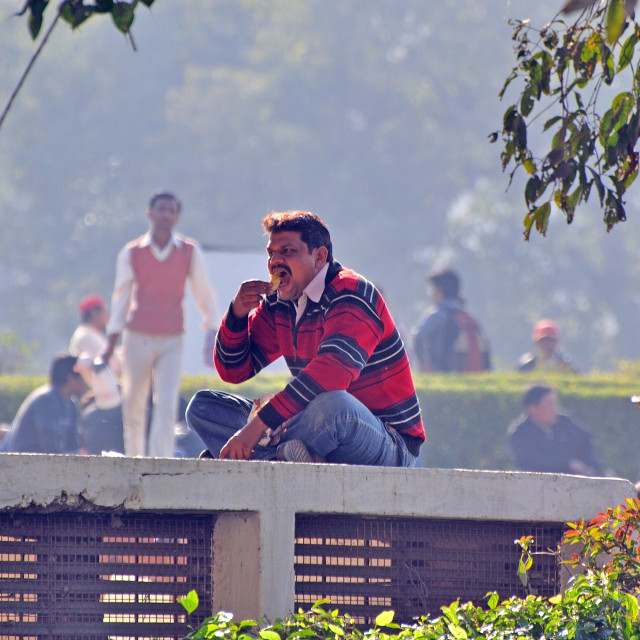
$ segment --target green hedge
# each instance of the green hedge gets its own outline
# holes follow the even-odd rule
[[[433,467],[487,469],[511,469],[506,433],[509,423],[521,413],[521,392],[534,379],[520,374],[498,375],[486,374],[482,376],[453,379],[430,376],[417,376],[417,384],[428,438],[422,458],[424,466]],[[608,473],[635,481],[640,470],[640,461],[635,443],[636,432],[640,427],[640,412],[629,400],[638,387],[629,379],[605,377],[594,378],[562,377],[549,377],[543,381],[557,388],[562,409],[591,432],[597,453]]]
[[[508,425],[520,412],[520,397],[525,386],[536,379],[522,374],[504,373],[488,373],[475,375],[456,376],[417,374],[416,382],[427,433],[427,443],[423,448],[422,465],[426,467],[484,469],[513,469],[508,454],[506,432]],[[594,374],[587,376],[564,375],[546,376],[544,382],[557,387],[562,408],[592,433],[595,447],[603,464],[610,474],[636,481],[640,471],[640,459],[638,455],[637,436],[640,431],[640,412],[630,401],[630,397],[639,391],[636,374],[629,372],[624,374]],[[286,374],[263,374],[241,385],[230,385],[222,382],[214,375],[184,376],[180,392],[189,399],[198,389],[207,388],[225,389],[253,397],[276,391],[286,383]],[[45,381],[41,378],[0,376],[0,422],[10,422],[24,397],[35,387]]]

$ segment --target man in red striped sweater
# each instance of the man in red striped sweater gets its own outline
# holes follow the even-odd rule
[[[191,401],[186,414],[187,421],[205,443],[210,457],[234,459],[275,459],[298,462],[325,461],[339,463],[409,467],[415,465],[425,434],[406,350],[391,315],[378,289],[363,277],[333,260],[329,230],[322,219],[311,212],[291,211],[268,214],[261,223],[269,236],[267,248],[269,272],[281,276],[276,292],[268,281],[250,280],[242,283],[223,319],[217,334],[214,356],[215,366],[222,379],[236,384],[245,381],[282,355],[293,376],[290,382],[274,396],[255,404],[239,395],[209,390],[199,391]]]

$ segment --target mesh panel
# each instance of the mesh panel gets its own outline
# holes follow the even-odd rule
[[[369,625],[382,610],[394,609],[396,622],[411,623],[414,618],[423,615],[440,615],[440,607],[458,599],[482,605],[487,592],[496,591],[503,597],[526,595],[517,574],[520,551],[514,540],[524,535],[534,535],[534,551],[557,550],[565,525],[550,523],[518,523],[406,518],[402,519],[335,516],[300,515],[296,519],[295,570],[295,607],[307,610],[317,599],[326,598],[343,613],[348,613],[358,624]],[[539,595],[552,596],[560,590],[559,564],[553,555],[536,556],[529,576],[533,587]]]
[[[183,638],[187,631],[185,609],[176,601],[194,588],[203,604],[189,619],[189,624],[198,625],[209,613],[205,604],[212,601],[212,535],[215,518],[208,516],[150,514],[108,515],[54,513],[56,514],[0,515],[0,640],[36,639],[61,640],[125,639],[130,640]]]

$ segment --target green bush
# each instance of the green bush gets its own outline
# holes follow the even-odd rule
[[[498,470],[514,469],[508,454],[507,427],[521,412],[521,395],[527,384],[540,380],[525,374],[492,372],[475,375],[450,375],[416,374],[415,381],[427,434],[427,442],[422,448],[421,463],[423,467]],[[556,387],[562,409],[591,432],[598,456],[610,475],[626,478],[635,482],[640,470],[640,464],[634,443],[640,427],[640,412],[630,401],[630,397],[640,391],[635,369],[615,374],[595,374],[584,376],[553,374],[541,381]],[[222,383],[216,376],[184,377],[182,388],[186,398],[202,388],[223,389],[254,397],[281,389],[288,379],[285,374],[259,375],[253,380],[237,386]]]
[[[638,526],[640,522],[640,501],[631,498],[625,504],[609,509],[587,524],[583,522],[570,524],[564,540],[567,545],[575,545],[578,550],[566,564],[576,573],[570,579],[564,592],[549,598],[543,598],[532,593],[525,598],[512,597],[500,602],[497,592],[489,593],[483,606],[457,601],[441,609],[441,615],[431,618],[429,612],[411,624],[398,625],[393,622],[394,611],[382,611],[377,617],[373,628],[363,632],[358,629],[348,614],[341,616],[337,610],[328,611],[322,607],[329,601],[319,601],[311,610],[272,622],[247,620],[234,624],[232,614],[223,612],[205,620],[200,628],[191,632],[187,638],[222,638],[229,640],[261,639],[266,640],[299,640],[303,638],[323,640],[468,640],[472,639],[503,640],[636,640],[640,637],[639,604],[640,552],[638,546]],[[523,548],[518,572],[526,587],[527,573],[535,559],[528,551],[532,540],[530,535],[516,542]],[[198,606],[197,595],[192,591],[181,601],[187,612],[192,613]]]
[[[520,397],[527,384],[537,379],[525,374],[492,372],[473,376],[416,374],[416,386],[422,408],[428,442],[423,446],[421,462],[425,467],[497,470],[513,468],[508,453],[506,431],[509,424],[520,412]],[[636,482],[640,468],[635,445],[636,435],[640,427],[640,412],[630,401],[630,397],[639,391],[637,367],[628,366],[618,374],[592,374],[588,376],[548,374],[543,381],[556,387],[562,407],[592,433],[595,447],[601,461],[610,474]],[[211,388],[232,391],[252,398],[281,389],[286,383],[288,375],[266,373],[240,385],[225,384],[215,375],[183,376],[181,392],[185,398],[190,398],[198,389]],[[25,396],[36,386],[45,382],[42,378],[0,376],[0,422],[10,422]]]
[[[537,379],[521,374],[485,374],[471,377],[416,376],[416,384],[421,404],[428,440],[423,448],[422,461],[425,467],[487,469],[500,470],[513,468],[508,451],[507,427],[521,412],[521,395],[526,386]],[[625,376],[566,376],[556,375],[546,377],[542,382],[557,387],[561,409],[590,431],[598,457],[610,475],[637,480],[640,465],[635,446],[630,446],[640,426],[640,412],[630,401],[630,396],[638,392],[636,381]]]
[[[0,375],[0,423],[10,423],[18,410],[22,402],[31,391],[47,382],[46,377],[17,376]]]

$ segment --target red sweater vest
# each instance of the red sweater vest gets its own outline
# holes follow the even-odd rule
[[[133,331],[148,335],[169,336],[182,334],[184,330],[184,323],[182,303],[184,295],[185,283],[190,269],[194,246],[189,240],[180,238],[178,246],[173,247],[166,261],[158,261],[148,246],[140,247],[141,237],[129,244],[131,263],[135,276],[135,286],[127,326]]]

